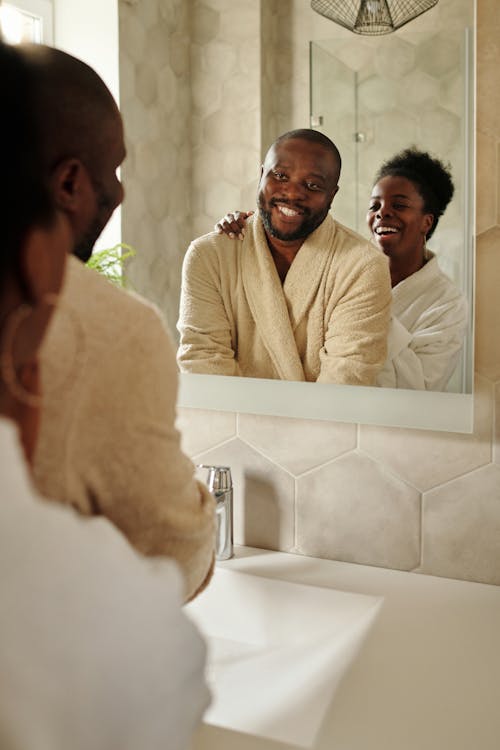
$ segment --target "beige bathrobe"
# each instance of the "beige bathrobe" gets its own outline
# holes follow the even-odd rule
[[[195,240],[188,249],[183,268],[179,329],[181,337],[178,358],[180,369],[185,372],[232,375],[300,381],[315,381],[343,384],[372,385],[386,357],[391,301],[391,290],[387,258],[359,235],[328,217],[305,241],[294,260],[282,285],[269,249],[261,220],[257,215],[249,219],[244,241],[236,241],[214,232]]]
[[[150,556],[170,556],[178,562],[184,575],[186,599],[190,597],[209,579],[214,556],[215,512],[214,501],[207,488],[195,480],[193,464],[181,450],[179,433],[175,428],[177,385],[175,351],[163,321],[153,305],[112,285],[98,273],[88,269],[74,257],[69,257],[61,305],[57,310],[42,349],[42,380],[44,388],[44,406],[34,465],[35,483],[42,495],[72,506],[85,515],[103,515],[113,522],[139,551]]]

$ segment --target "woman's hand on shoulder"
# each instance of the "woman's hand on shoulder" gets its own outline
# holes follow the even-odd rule
[[[251,211],[246,212],[242,211],[228,212],[224,217],[215,224],[214,229],[218,234],[226,234],[229,238],[234,239],[236,238],[242,240],[244,236],[247,217],[248,218],[255,213]]]

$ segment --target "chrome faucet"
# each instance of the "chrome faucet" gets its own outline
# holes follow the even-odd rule
[[[198,465],[198,468],[208,469],[207,485],[216,502],[216,560],[227,560],[233,556],[233,488],[230,468],[223,466]]]

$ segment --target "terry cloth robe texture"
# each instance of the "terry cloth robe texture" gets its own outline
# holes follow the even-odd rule
[[[446,389],[447,384],[456,367],[463,344],[468,320],[466,299],[453,282],[440,270],[437,259],[432,252],[427,251],[428,260],[423,267],[393,288],[393,315],[388,342],[388,358],[377,378],[377,384],[384,387],[441,391]]]
[[[41,494],[72,506],[85,515],[104,515],[114,523],[137,549],[145,555],[174,557],[185,576],[186,598],[191,598],[210,577],[214,558],[215,512],[214,501],[207,488],[194,478],[194,466],[181,450],[179,434],[175,427],[178,376],[173,345],[162,319],[154,306],[137,296],[117,288],[101,275],[87,268],[74,257],[69,257],[60,306],[56,310],[42,349],[41,370],[44,397],[39,438],[34,458],[34,478]],[[80,348],[86,357],[78,372],[71,371]],[[79,320],[79,327],[72,323],[72,316]]]
[[[372,385],[386,358],[391,299],[390,281],[387,258],[362,237],[327,216],[321,225],[307,238],[293,261],[282,285],[269,249],[261,220],[256,214],[248,220],[245,238],[239,242],[213,232],[200,238],[190,245],[184,260],[179,323],[180,339],[178,358],[180,369],[185,372],[244,376],[297,381],[316,381],[328,383]]]

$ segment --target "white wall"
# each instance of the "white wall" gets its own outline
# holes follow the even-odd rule
[[[119,46],[118,23],[118,0],[54,0],[54,46],[75,56],[92,66],[103,79],[119,104]],[[109,247],[121,242],[121,212],[118,208],[96,244],[97,248]]]

